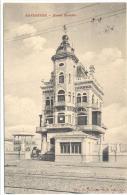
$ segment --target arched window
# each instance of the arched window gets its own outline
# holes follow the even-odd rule
[[[85,93],[83,93],[82,100],[82,102],[87,102],[87,94]]]
[[[71,83],[71,74],[69,72],[69,83]]]
[[[46,99],[46,106],[49,106],[50,105],[50,101],[48,96]]]
[[[61,73],[59,75],[59,83],[64,83],[64,75],[65,74]]]
[[[87,117],[86,113],[82,112],[78,114],[77,117],[77,124],[80,125],[87,125]]]
[[[92,104],[94,104],[94,95],[92,95]]]
[[[65,101],[65,94],[64,90],[59,90],[58,95],[58,102]]]
[[[58,123],[65,123],[65,113],[58,113]]]
[[[59,66],[64,66],[64,63],[60,63]]]
[[[68,95],[68,102],[71,102],[71,92],[69,92]]]
[[[79,92],[77,95],[77,103],[81,103],[81,94]]]

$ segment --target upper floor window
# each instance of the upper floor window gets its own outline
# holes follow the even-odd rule
[[[50,105],[50,101],[48,96],[46,99],[46,106]]]
[[[59,66],[64,66],[64,63],[60,63]]]
[[[81,103],[81,94],[79,92],[77,95],[77,103]]]
[[[87,117],[86,113],[80,113],[76,116],[78,117],[77,120],[78,118],[77,123],[79,125],[87,125]]]
[[[64,75],[65,74],[61,73],[59,75],[59,83],[64,83]]]
[[[83,93],[82,100],[82,102],[87,102],[87,94],[85,93]]]
[[[48,124],[52,124],[53,122],[53,115],[49,115],[48,117],[47,115],[46,122]]]
[[[64,90],[59,90],[58,95],[58,102],[63,101],[65,101],[65,94]]]
[[[65,123],[65,113],[58,113],[58,123]]]

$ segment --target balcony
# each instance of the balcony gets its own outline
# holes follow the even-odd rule
[[[53,110],[53,105],[46,105],[45,108],[45,110]]]
[[[36,133],[40,133],[48,131],[47,130],[47,128],[43,126],[44,127],[36,127]]]
[[[55,106],[65,106],[65,101],[59,101],[61,102],[57,102],[56,101]]]
[[[87,107],[88,106],[88,102],[82,102],[80,103],[76,103],[76,106],[79,107]]]
[[[52,129],[72,129],[75,127],[71,124],[67,123],[59,123],[57,124],[47,124],[46,128],[49,130]]]
[[[78,130],[80,130],[88,132],[97,132],[103,134],[104,134],[106,130],[103,126],[89,125],[79,125],[75,128]]]

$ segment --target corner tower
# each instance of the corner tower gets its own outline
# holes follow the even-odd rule
[[[59,124],[64,124],[60,126],[71,126],[75,125],[75,85],[76,67],[79,60],[78,59],[74,53],[74,49],[70,46],[69,39],[68,35],[64,34],[62,38],[62,41],[59,47],[57,48],[56,53],[53,57],[52,55],[52,59],[54,66],[54,101],[55,99],[54,106],[54,123],[59,126]]]

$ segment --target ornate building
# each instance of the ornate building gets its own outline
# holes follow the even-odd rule
[[[36,128],[36,132],[41,134],[42,142],[42,153],[54,155],[56,161],[72,161],[76,160],[81,161],[91,161],[98,160],[99,156],[101,152],[101,141],[105,132],[105,128],[102,124],[102,119],[103,95],[103,91],[101,86],[99,85],[94,76],[95,72],[95,69],[93,65],[90,65],[88,70],[81,64],[69,42],[69,38],[65,31],[65,33],[62,37],[62,41],[56,51],[55,55],[52,56],[53,67],[53,72],[51,72],[51,78],[49,82],[42,81],[42,112],[40,115],[40,126]]]

